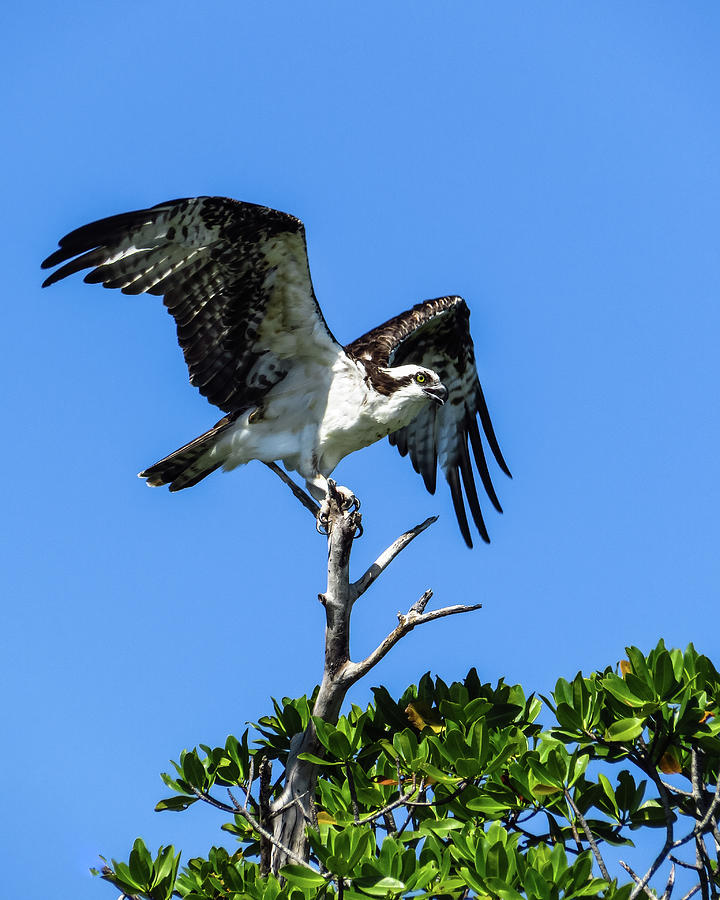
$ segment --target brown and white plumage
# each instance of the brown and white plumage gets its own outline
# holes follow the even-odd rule
[[[317,304],[310,277],[303,224],[293,216],[260,206],[215,196],[169,201],[147,209],[114,216],[83,226],[60,240],[59,249],[44,261],[43,268],[61,266],[44,281],[44,287],[83,269],[90,269],[84,280],[127,292],[159,294],[173,317],[192,382],[209,401],[228,414],[214,428],[140,474],[152,485],[169,484],[171,491],[189,487],[219,467],[232,468],[253,459],[280,460],[301,474],[316,498],[324,494],[328,477],[342,457],[387,435],[404,456],[407,452],[432,494],[438,461],[449,483],[464,541],[472,546],[462,494],[461,477],[473,518],[484,540],[488,539],[473,478],[468,439],[484,486],[493,504],[500,509],[490,478],[477,423],[478,414],[488,444],[502,470],[510,475],[498,446],[478,380],[468,322],[469,312],[462,298],[446,297],[421,303],[343,348],[333,337]]]
[[[450,394],[442,406],[428,405],[406,426],[389,435],[389,440],[403,456],[409,454],[414,468],[423,478],[426,488],[431,494],[435,493],[438,462],[448,482],[459,526],[468,547],[472,545],[461,485],[461,478],[473,519],[484,541],[489,541],[478,498],[468,446],[469,442],[483,486],[494,507],[502,512],[490,475],[477,422],[478,415],[487,442],[500,468],[510,477],[510,472],[499,448],[477,373],[473,345],[469,329],[469,310],[464,300],[456,295],[426,301],[397,316],[353,342],[345,349],[362,359],[372,357],[377,364],[388,366],[416,363],[436,372]]]

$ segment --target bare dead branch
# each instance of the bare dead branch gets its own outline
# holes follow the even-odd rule
[[[358,532],[359,515],[355,509],[347,509],[347,496],[337,490],[334,482],[329,481],[327,500],[327,532],[328,548],[327,587],[322,596],[326,619],[324,668],[322,681],[312,710],[312,715],[334,724],[337,720],[344,697],[351,683],[344,677],[349,658],[349,623],[352,606],[349,577],[349,561],[352,544]],[[312,808],[318,769],[317,765],[299,757],[307,752],[316,756],[322,751],[312,719],[304,732],[293,737],[285,769],[284,785],[281,793],[272,804],[274,835],[281,845],[291,847],[295,855],[304,856],[308,852],[305,828],[313,819],[314,813]],[[273,852],[271,867],[276,874],[285,863],[285,855],[276,848]]]
[[[672,853],[669,857],[670,861],[680,867],[696,871],[700,871],[696,863],[689,863],[676,858]]]
[[[302,805],[306,797],[309,797],[309,792],[305,791],[304,793],[294,797],[290,800],[282,805],[272,810],[269,815],[271,819],[273,818],[295,805]]]
[[[254,774],[255,758],[252,754],[249,761],[249,769],[247,781],[247,787],[244,806],[247,810],[248,803],[250,798],[250,794],[252,789],[252,785],[254,778]]]
[[[350,764],[347,760],[344,767],[348,784],[351,800],[353,812],[353,817],[355,822],[358,822],[359,818],[359,809],[356,788]]]
[[[702,851],[704,848],[704,844],[701,850],[701,841],[697,838],[695,839],[696,847],[696,862],[698,866],[698,871],[703,900],[709,899],[708,883],[708,879],[706,871],[706,863]]]
[[[639,876],[632,870],[628,864],[621,860],[619,864],[628,872],[635,882],[636,886],[633,890],[631,897],[641,890],[649,897],[653,900],[657,900],[656,894],[648,888],[647,883],[644,878],[641,880]]]
[[[643,760],[639,765],[653,781],[658,790],[666,821],[666,838],[662,848],[646,873],[637,883],[630,895],[629,900],[635,900],[641,890],[647,891],[647,886],[650,880],[667,857],[670,851],[674,846],[673,814],[670,805],[668,791],[659,776],[655,767],[647,761]],[[676,845],[679,846],[691,838],[695,832],[691,832],[689,836],[682,840]]]
[[[231,793],[233,805],[231,806],[220,801],[190,785],[191,790],[202,800],[219,809],[240,816],[246,820],[256,832],[270,842],[296,863],[316,873],[321,874],[318,869],[283,845],[268,831],[262,826],[248,810],[241,806]]]
[[[671,866],[670,874],[669,875],[665,890],[662,896],[662,900],[671,900],[671,897],[674,886],[676,869],[674,863]]]
[[[312,711],[312,719],[303,733],[295,735],[291,741],[282,790],[272,803],[266,822],[272,822],[274,840],[270,868],[276,874],[288,859],[309,856],[305,828],[314,821],[313,801],[319,766],[301,755],[319,756],[322,751],[314,723],[318,719],[334,724],[338,719],[343,701],[351,685],[370,670],[406,634],[418,625],[451,615],[478,609],[481,604],[453,606],[430,612],[424,612],[433,592],[427,590],[405,615],[399,614],[399,626],[364,660],[356,664],[350,658],[350,616],[354,602],[373,584],[396,556],[435,521],[437,517],[431,517],[399,537],[356,582],[350,584],[349,563],[353,541],[361,532],[358,504],[348,509],[348,492],[339,488],[329,479],[326,501],[323,505],[323,528],[328,540],[327,588],[319,597],[324,607],[326,620],[324,672]],[[415,780],[409,793],[400,783],[398,800],[365,821],[370,822],[382,816],[394,826],[391,810],[419,796]],[[301,502],[317,517],[319,510],[295,484],[274,464],[271,469],[290,487]],[[356,824],[359,823],[359,810],[351,770],[347,771]],[[292,856],[285,853],[285,847],[292,852]]]
[[[702,765],[697,748],[693,747],[691,751],[691,774],[692,794],[697,804],[701,803],[702,789],[700,781],[702,774]],[[698,806],[698,812],[701,811]]]
[[[346,677],[353,683],[370,671],[402,638],[417,626],[434,620],[453,615],[474,611],[482,608],[482,604],[473,604],[471,605],[457,605],[446,607],[426,613],[420,613],[411,608],[406,615],[398,614],[400,624],[384,639],[382,643],[363,660],[357,663],[349,663],[346,669]],[[432,592],[426,592],[418,603],[425,599],[425,604],[430,598]]]
[[[382,816],[385,829],[388,835],[393,836],[397,835],[397,827],[392,811],[386,811]]]
[[[696,885],[681,898],[681,900],[689,900],[701,888],[701,884],[699,883]]]
[[[290,477],[286,472],[275,463],[264,463],[273,472],[288,486],[294,495],[315,518],[320,510],[319,505],[295,482]]]
[[[607,868],[587,822],[572,798],[568,789],[565,787],[564,792],[566,800],[571,807],[581,826],[591,848],[603,877],[607,882],[611,881]]]
[[[409,791],[400,794],[396,800],[388,804],[380,810],[364,818],[353,823],[358,826],[370,823],[379,818],[384,816],[400,806],[407,805],[408,802],[412,801],[412,798],[421,794],[425,788],[425,779],[421,778],[419,785],[413,773],[412,784]]]
[[[675,794],[679,796],[689,797],[693,796],[692,792],[681,789],[668,783],[663,780],[661,780],[662,785],[670,792]]]
[[[438,519],[437,515],[428,518],[422,523],[407,531],[393,542],[375,561],[360,578],[351,585],[353,603],[367,590],[397,556],[420,534],[428,528]]]
[[[710,822],[715,826],[714,831],[717,832],[717,815],[720,810],[720,775],[717,779],[714,795],[705,815],[698,826],[698,831],[703,832]]]
[[[237,799],[232,792],[233,791],[229,788],[226,789],[228,796],[229,796],[235,810],[238,811],[241,807]]]
[[[720,779],[719,777],[712,800],[703,818],[683,837],[675,841],[672,845],[672,849],[679,847],[691,840],[692,838],[701,836],[714,819],[720,807]]]
[[[455,790],[449,796],[442,798],[433,798],[433,800],[417,801],[413,801],[406,804],[410,807],[436,807],[450,803],[454,800],[472,783],[472,779],[463,779]]]
[[[263,754],[259,768],[259,779],[258,808],[260,823],[265,827],[270,821],[270,799],[272,795],[272,762]],[[272,843],[261,835],[260,846],[260,870],[262,875],[267,875],[270,871],[271,863]]]

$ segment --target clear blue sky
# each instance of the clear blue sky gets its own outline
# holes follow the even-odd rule
[[[450,680],[475,665],[485,680],[507,679],[546,692],[557,678],[617,661],[626,643],[695,645],[720,663],[718,608],[719,283],[720,131],[717,4],[616,3],[212,3],[32,3],[3,13],[4,170],[2,355],[6,398],[2,447],[5,712],[4,847],[12,871],[2,890],[6,898],[109,897],[111,890],[86,876],[98,853],[123,857],[138,833],[151,844],[175,842],[191,856],[222,840],[213,811],[155,815],[151,806],[166,792],[157,775],[187,745],[219,742],[268,710],[270,697],[309,691],[320,675],[324,543],[286,489],[257,463],[177,495],[146,488],[134,474],[211,425],[218,415],[190,386],[171,322],[157,298],[124,296],[70,280],[41,293],[39,264],[65,232],[90,220],[180,196],[221,194],[274,206],[304,219],[316,293],[337,338],[347,341],[419,300],[452,292],[467,298],[484,389],[514,481],[494,471],[505,515],[487,514],[493,544],[467,551],[456,528],[448,492],[429,497],[408,462],[383,442],[342,463],[336,475],[363,499],[366,531],[354,552],[357,573],[404,528],[437,511],[441,517],[362,602],[355,615],[354,654],[369,650],[427,586],[439,602],[482,601],[475,618],[446,620],[408,636],[353,695],[364,703],[374,682],[398,691],[429,668]]]

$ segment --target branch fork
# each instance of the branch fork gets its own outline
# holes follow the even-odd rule
[[[398,613],[398,624],[366,658],[356,663],[350,659],[350,616],[354,604],[384,572],[393,560],[438,518],[433,516],[403,534],[382,552],[359,579],[350,582],[349,565],[353,541],[363,533],[358,505],[348,505],[347,493],[330,480],[327,497],[322,507],[323,525],[328,540],[327,589],[317,596],[324,608],[326,617],[324,673],[311,715],[333,724],[337,722],[343,701],[350,687],[379,663],[392,647],[417,626],[441,618],[480,609],[482,604],[455,605],[427,612],[426,608],[434,593],[429,589],[404,613]],[[323,755],[312,718],[305,731],[293,738],[286,766],[283,790],[269,806],[273,829],[271,869],[276,874],[288,861],[308,858],[305,828],[315,820],[313,801],[318,765],[298,756],[302,754]],[[321,508],[274,463],[269,465],[316,520]]]

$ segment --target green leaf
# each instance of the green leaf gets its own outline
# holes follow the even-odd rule
[[[478,877],[476,872],[467,867],[460,867],[459,873],[465,881],[468,886],[480,897],[487,897],[487,891],[484,882]]]
[[[440,819],[434,820],[430,819],[426,819],[417,827],[417,833],[422,834],[435,834],[439,836],[443,836],[455,830],[460,830],[464,827],[463,823],[455,819]]]
[[[626,679],[621,678],[613,673],[609,673],[602,681],[602,686],[620,701],[631,707],[638,707],[642,706],[647,702],[646,698],[636,696],[630,688]]]
[[[198,788],[200,790],[204,789],[206,781],[206,771],[196,752],[197,751],[193,751],[185,755],[182,766],[184,776],[191,786]]]
[[[155,811],[183,811],[198,800],[200,798],[193,796],[185,796],[183,795],[166,798],[158,802],[155,807]]]
[[[343,765],[343,760],[331,761],[327,760],[308,752],[298,753],[298,758],[302,760],[309,761],[318,765],[325,766],[339,766]]]
[[[660,697],[664,699],[671,691],[675,684],[674,674],[672,661],[669,653],[665,649],[656,656],[653,674],[655,690]]]
[[[647,665],[645,657],[639,649],[635,647],[627,647],[626,651],[635,676],[642,681],[649,687],[653,687],[653,680]]]
[[[150,854],[141,838],[137,838],[134,843],[128,862],[130,873],[134,881],[144,889],[148,886],[152,867],[152,859]]]
[[[619,817],[619,812],[614,790],[608,778],[603,773],[599,773],[598,776],[599,782],[615,813],[616,817]]]
[[[529,866],[524,872],[523,881],[523,885],[525,890],[529,897],[539,898],[539,900],[550,900],[551,895],[550,886],[537,870]]]
[[[335,731],[329,735],[330,752],[340,760],[345,761],[352,757],[352,751],[350,743],[347,737],[341,731]]]
[[[653,828],[665,827],[667,822],[664,810],[657,800],[649,800],[634,813],[631,816],[631,823],[630,827],[634,830],[644,825]],[[671,812],[671,822],[676,821],[676,815]]]
[[[174,867],[179,861],[180,854],[176,857],[172,846],[159,849],[158,855],[153,867],[154,871],[153,886],[157,885],[167,876],[171,873]]]
[[[366,893],[372,896],[384,897],[389,893],[398,893],[404,891],[406,887],[404,882],[389,876],[385,876],[375,880],[363,877],[353,879],[354,883]]]
[[[290,882],[304,888],[317,888],[326,884],[326,879],[319,873],[304,866],[293,864],[288,864],[281,869],[279,874],[286,878]]]
[[[558,704],[556,714],[558,722],[563,728],[567,728],[578,732],[583,730],[583,720],[581,715],[569,704],[563,701]]]
[[[630,717],[620,719],[611,725],[606,731],[604,736],[605,740],[615,742],[623,742],[632,741],[642,733],[644,720],[638,718]]]
[[[481,795],[471,799],[465,804],[467,809],[471,811],[481,812],[486,818],[500,818],[508,813],[512,807],[512,804],[504,803],[487,795]],[[556,793],[556,787],[551,790]]]
[[[625,677],[625,681],[628,687],[632,692],[634,696],[644,700],[644,702],[650,702],[655,700],[655,692],[653,686],[637,676],[632,672],[628,672]]]
[[[121,884],[117,886],[130,888],[125,892],[131,894],[143,889],[144,885],[136,881],[131,873],[128,865],[124,863],[112,860],[113,868],[115,876]]]
[[[485,883],[488,890],[495,894],[503,900],[523,900],[522,896],[502,879],[494,877],[488,877],[484,879]]]

